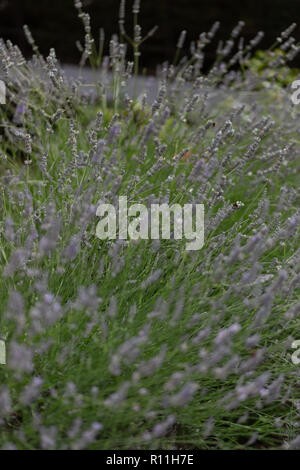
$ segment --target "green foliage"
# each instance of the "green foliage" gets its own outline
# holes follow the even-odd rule
[[[265,88],[269,88],[271,84],[281,86],[288,86],[296,79],[299,73],[299,69],[286,66],[288,65],[272,66],[275,61],[286,58],[286,53],[279,49],[265,51],[261,50],[256,51],[254,55],[246,61],[246,66],[253,74],[261,79],[261,87]]]

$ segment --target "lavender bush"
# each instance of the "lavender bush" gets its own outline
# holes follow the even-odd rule
[[[84,44],[77,43],[82,53],[81,67],[90,61],[95,71],[95,84],[85,83],[80,74],[76,81],[67,78],[52,49],[46,58],[41,56],[27,26],[25,32],[35,55],[27,62],[17,46],[1,40],[0,50],[3,78],[7,87],[7,103],[1,107],[1,228],[0,334],[6,345],[7,363],[0,366],[0,444],[3,449],[198,449],[299,448],[299,367],[291,362],[291,343],[299,338],[300,276],[299,109],[290,101],[290,90],[277,81],[300,48],[292,36],[294,25],[279,35],[269,52],[271,59],[259,75],[249,64],[252,53],[258,46],[262,32],[246,45],[241,37],[242,21],[233,31],[230,38],[217,46],[216,61],[207,74],[202,73],[206,46],[213,40],[219,24],[190,44],[190,55],[182,58],[181,51],[186,33],[180,36],[174,62],[158,66],[156,82],[146,81],[144,91],[139,95],[138,82],[140,44],[154,33],[154,29],[143,37],[139,22],[139,0],[132,5],[135,21],[133,38],[126,31],[125,2],[121,2],[119,26],[121,32],[110,40],[110,57],[102,57],[104,33],[100,33],[100,45],[92,38],[89,16],[83,12],[80,0],[74,2],[85,29]],[[130,202],[204,203],[206,209],[205,248],[196,252],[185,252],[185,242],[176,240],[146,241],[98,240],[95,235],[97,205],[101,201],[117,204],[119,195],[126,195]],[[158,90],[155,100],[148,98],[157,82]]]

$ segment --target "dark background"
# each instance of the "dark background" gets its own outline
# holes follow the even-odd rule
[[[216,20],[221,21],[221,27],[212,47],[208,51],[208,62],[212,60],[213,52],[219,39],[226,39],[238,20],[246,20],[246,26],[243,32],[245,39],[249,40],[260,30],[264,31],[266,35],[260,47],[265,48],[271,45],[278,34],[293,22],[297,22],[300,11],[300,0],[141,0],[142,12],[139,22],[145,31],[158,23],[159,29],[155,35],[142,46],[142,64],[149,71],[153,69],[154,65],[167,59],[172,60],[174,55],[177,39],[182,29],[188,30],[187,43],[198,38],[200,33],[209,29]],[[83,29],[73,5],[73,0],[0,0],[0,37],[11,40],[20,46],[25,55],[30,55],[31,51],[25,40],[22,28],[22,24],[28,24],[43,54],[48,54],[50,47],[54,47],[60,60],[69,63],[78,63],[80,56],[75,45],[77,39],[83,40]],[[106,46],[112,33],[118,32],[118,20],[119,0],[83,0],[85,10],[91,14],[94,33],[98,39],[98,31],[101,26],[106,30]],[[131,33],[132,16],[131,11],[133,0],[127,0],[126,11],[127,9],[126,27]],[[300,41],[300,27],[293,34]],[[299,57],[294,65],[300,66]]]

